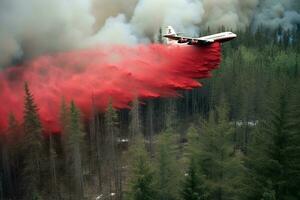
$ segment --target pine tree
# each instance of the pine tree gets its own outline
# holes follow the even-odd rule
[[[148,153],[146,152],[143,140],[141,136],[138,136],[140,137],[136,139],[136,144],[132,146],[130,150],[130,154],[132,158],[131,165],[131,171],[132,171],[130,183],[130,191],[128,196],[128,200],[156,200],[157,195],[155,190],[154,181],[154,172],[151,166],[151,162]]]
[[[269,182],[267,186],[266,188],[265,186],[262,196],[263,197],[259,200],[276,200],[275,193],[274,189],[272,189],[272,184]]]
[[[106,193],[116,193],[118,199],[122,199],[122,177],[120,163],[121,158],[117,148],[117,144],[119,136],[119,121],[118,116],[116,111],[113,107],[112,103],[110,103],[105,114],[105,127],[107,146],[106,152],[108,157],[106,158],[108,169],[107,167],[108,181],[109,191]]]
[[[51,195],[52,199],[59,199],[60,197],[59,188],[59,184],[57,176],[57,153],[56,153],[52,136],[51,134],[49,137],[49,170],[51,178],[51,188],[50,186]]]
[[[70,117],[69,126],[67,126],[67,130],[65,131],[69,134],[66,137],[67,152],[66,154],[68,161],[69,166],[69,170],[67,170],[71,179],[71,183],[69,183],[71,186],[71,195],[72,199],[82,200],[83,196],[83,185],[82,168],[82,164],[81,151],[83,140],[83,135],[80,113],[76,106],[74,102],[72,100],[70,107],[70,113],[69,111]]]
[[[34,101],[33,96],[30,91],[27,83],[25,83],[24,89],[25,93],[24,114],[24,138],[23,147],[24,159],[23,178],[23,182],[25,190],[24,193],[27,199],[41,199],[41,179],[43,156],[42,151],[43,153],[43,146],[42,148],[43,143],[42,138],[42,127],[38,113],[38,108]]]
[[[70,122],[70,114],[69,112],[70,110],[64,98],[62,98],[60,110],[60,114],[59,117],[61,132],[63,140],[68,134],[67,131],[69,130]]]
[[[176,159],[178,147],[175,143],[177,138],[173,133],[164,132],[158,137],[158,141],[156,159],[157,164],[156,167],[156,177],[155,179],[157,184],[156,184],[158,191],[158,199],[163,200],[173,200],[178,199],[178,194],[180,178],[180,174],[179,165]]]
[[[202,179],[202,178],[197,170],[198,169],[197,164],[194,158],[192,158],[187,172],[186,175],[186,177],[182,187],[183,187],[181,195],[183,200],[206,200],[207,198],[207,190],[205,186],[204,187],[204,182]]]
[[[62,100],[60,110],[59,120],[61,131],[62,156],[58,156],[58,161],[57,166],[58,164],[58,173],[58,182],[62,184],[60,188],[62,197],[66,194],[70,195],[71,190],[72,192],[71,186],[69,183],[73,181],[71,180],[72,176],[72,172],[70,172],[70,165],[71,159],[70,152],[68,148],[68,139],[70,128],[70,111],[69,107],[66,103],[64,98],[62,98]]]
[[[102,147],[103,149],[102,141],[103,143],[101,136],[104,135],[100,133],[105,132],[100,130],[100,117],[95,104],[95,99],[93,95],[92,100],[92,112],[90,117],[89,126],[89,140],[90,152],[89,150],[90,158],[90,169],[92,174],[94,170],[98,178],[97,193],[102,194],[103,183],[102,178],[103,180],[102,174],[103,162]]]
[[[240,176],[242,173],[242,169],[241,160],[238,153],[234,154],[233,133],[233,128],[228,119],[228,107],[226,103],[223,103],[222,106],[217,107],[216,111],[210,113],[208,121],[203,123],[203,131],[200,132],[198,157],[199,167],[200,172],[204,177],[204,184],[209,187],[208,197],[211,199],[221,200],[226,199],[237,199],[241,188],[239,187],[240,183]]]
[[[7,133],[8,137],[8,142],[10,145],[10,156],[13,160],[11,161],[13,162],[12,165],[16,167],[19,166],[20,162],[20,151],[21,151],[20,147],[20,143],[22,139],[22,130],[20,129],[20,125],[17,121],[13,113],[10,113],[9,116],[8,125],[8,129]]]
[[[287,159],[287,166],[286,171],[288,177],[287,183],[288,193],[295,198],[300,198],[300,193],[299,189],[300,181],[300,145],[299,147],[300,141],[300,91],[299,80],[298,83],[296,82],[297,87],[293,90],[292,91],[292,95],[291,100],[289,103],[290,107],[289,109],[288,124],[289,136],[287,139],[288,146],[286,152],[287,156],[286,161]]]
[[[13,185],[11,163],[11,159],[9,149],[8,138],[9,136],[5,133],[0,135],[0,175],[3,180],[4,183],[6,183],[2,185],[4,193],[3,196],[10,197],[12,196],[13,192]]]
[[[246,190],[246,195],[247,199],[261,198],[265,198],[266,194],[274,193],[274,199],[278,200],[285,199],[297,199],[300,197],[299,188],[300,178],[299,174],[300,170],[299,159],[300,152],[299,147],[299,131],[298,127],[299,119],[299,110],[289,109],[290,93],[287,85],[277,87],[278,91],[273,96],[265,120],[256,132],[251,148],[251,152],[247,158],[245,165],[247,169],[245,185],[247,185]]]
[[[21,150],[19,146],[20,144],[20,140],[21,138],[19,125],[16,120],[14,115],[11,112],[9,115],[7,132],[1,136],[2,142],[2,155],[3,177],[5,180],[6,184],[2,185],[6,187],[7,188],[3,190],[7,192],[7,194],[6,194],[8,198],[15,198],[19,194],[18,179],[20,175],[19,172],[20,158]]]

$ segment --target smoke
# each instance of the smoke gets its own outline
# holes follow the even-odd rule
[[[131,19],[134,10],[138,1],[139,0],[125,0],[127,1],[121,0],[92,0],[92,12],[96,19],[94,27],[97,32],[104,24],[108,18],[112,17],[117,16],[120,14],[124,14],[127,19]]]
[[[191,89],[202,85],[196,79],[210,77],[210,72],[218,67],[220,62],[220,45],[217,43],[207,47],[196,47],[190,46],[182,47],[159,45],[140,45],[131,47],[127,46],[109,46],[100,48],[75,51],[53,55],[45,55],[28,62],[22,67],[11,67],[0,72],[0,89],[1,93],[0,104],[5,106],[0,106],[0,128],[7,126],[7,117],[10,112],[14,113],[19,121],[22,119],[23,109],[23,90],[24,82],[27,81],[34,96],[36,102],[39,108],[39,113],[44,124],[48,128],[53,131],[59,130],[58,122],[60,105],[63,95],[67,102],[74,100],[86,117],[88,117],[90,113],[92,98],[97,108],[101,111],[105,110],[110,100],[115,108],[127,108],[129,103],[136,97],[145,98],[164,97],[177,96],[176,90],[181,89]]]
[[[90,12],[90,7],[91,5],[89,1],[81,0],[67,1],[69,0],[53,0],[49,1],[43,0],[30,0],[26,1],[12,0],[0,0],[0,39],[1,43],[0,48],[1,55],[0,66],[8,64],[15,59],[28,58],[46,53],[67,50],[79,47],[81,42],[92,33],[92,28],[95,19]]]
[[[209,27],[212,29],[216,29],[222,26],[234,30],[238,29],[243,30],[248,27],[252,20],[255,8],[258,4],[258,0],[202,0],[205,11],[205,15],[203,19],[204,23],[203,23],[202,27],[206,28]]]
[[[180,30],[184,30],[190,33],[197,33],[200,24],[204,13],[203,7],[201,1],[195,0],[175,0],[177,1],[170,0],[166,0],[162,1],[158,0],[142,0],[138,2],[138,3],[134,11],[132,18],[130,22],[135,28],[138,34],[141,35],[150,37],[158,33],[159,28],[163,26],[171,25],[175,28]]]
[[[99,44],[136,44],[139,42],[139,38],[135,35],[130,24],[126,23],[126,18],[124,14],[120,14],[115,17],[109,17],[106,21],[103,27],[95,35],[91,37],[86,40],[85,46],[91,46]]]
[[[233,30],[244,29],[252,24],[254,29],[258,26],[262,25],[275,29],[280,25],[285,29],[293,28],[300,21],[300,14],[296,7],[297,0],[191,0],[96,0],[28,0],[24,1],[16,0],[0,0],[0,68],[21,61],[47,53],[64,51],[86,47],[112,43],[127,44],[148,43],[157,39],[159,28],[168,25],[172,25],[178,30],[192,36],[197,36],[200,30],[209,28],[215,32],[222,26]]]
[[[254,27],[255,28],[259,26],[262,26],[274,29],[278,28],[280,26],[285,30],[294,28],[296,24],[300,24],[300,14],[299,10],[294,10],[296,5],[296,0],[284,0],[286,1],[278,0],[262,0],[257,10],[253,21]]]

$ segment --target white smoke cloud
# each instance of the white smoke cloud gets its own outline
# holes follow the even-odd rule
[[[30,57],[46,53],[63,50],[75,48],[79,46],[81,41],[92,33],[92,26],[94,23],[94,18],[90,12],[90,2],[85,0],[53,0],[49,1],[43,0],[29,0],[25,1],[13,0],[0,0],[0,53],[1,57],[0,62],[0,66],[8,64],[12,59],[22,55],[26,57]]]
[[[160,27],[164,27],[168,25],[172,25],[175,29],[184,30],[190,33],[196,33],[202,20],[203,15],[204,11],[201,2],[197,0],[163,0],[165,1],[157,0],[140,0],[135,9],[130,23],[135,27],[136,32],[140,35],[145,35],[149,37],[153,36],[157,34]]]
[[[244,29],[252,24],[255,27],[262,24],[270,28],[276,28],[280,25],[285,29],[293,28],[295,24],[300,23],[300,12],[295,10],[296,0],[182,0],[71,0],[28,0],[24,1],[18,0],[0,0],[0,67],[8,65],[15,59],[19,58],[24,59],[43,54],[53,52],[98,45],[104,43],[133,44],[154,41],[157,36],[159,28],[171,25],[177,30],[193,36],[198,35],[200,29],[207,29],[207,27],[214,31],[223,26],[233,30]]]
[[[84,46],[92,46],[100,44],[137,44],[139,40],[136,36],[132,31],[132,27],[128,22],[127,24],[126,18],[124,14],[119,14],[118,16],[114,17],[109,17],[106,21],[104,25],[99,32],[98,32],[93,36],[87,39],[86,44],[85,42]]]

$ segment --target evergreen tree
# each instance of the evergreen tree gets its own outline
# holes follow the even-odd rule
[[[192,158],[189,166],[188,171],[186,174],[186,177],[183,185],[182,194],[182,199],[185,200],[206,200],[207,198],[207,190],[204,185],[204,183],[198,171],[196,170],[198,169],[197,164],[194,158]]]
[[[287,163],[287,168],[285,169],[288,177],[287,181],[287,185],[288,191],[290,198],[300,198],[300,193],[299,189],[300,181],[300,145],[299,147],[300,141],[300,90],[299,81],[297,81],[296,83],[296,87],[293,91],[292,89],[291,101],[288,103],[290,104],[288,120],[288,125],[289,135],[287,139],[288,146],[286,151],[287,159],[286,157]]]
[[[60,110],[59,117],[60,126],[63,140],[65,140],[65,137],[67,137],[70,124],[70,112],[69,112],[70,110],[64,98],[62,98]]]
[[[106,111],[105,116],[105,126],[107,149],[106,147],[107,159],[107,163],[108,169],[107,167],[108,183],[109,189],[107,193],[116,193],[118,199],[122,199],[122,177],[120,163],[121,156],[119,154],[117,147],[118,138],[120,138],[119,131],[119,121],[118,116],[116,111],[113,107],[112,103],[110,103]]]
[[[299,119],[299,115],[298,110],[290,109],[289,106],[289,96],[290,96],[288,87],[286,85],[282,87],[278,86],[278,90],[272,98],[265,122],[260,126],[255,135],[251,149],[251,153],[246,160],[247,175],[245,185],[247,185],[246,194],[247,199],[263,198],[264,199],[266,195],[271,193],[276,200],[287,199],[300,199],[299,186],[299,182],[300,178],[299,174],[300,170],[299,159],[300,152],[299,147],[299,131],[298,127]]]
[[[176,159],[178,147],[175,143],[177,138],[175,134],[164,132],[158,138],[157,152],[156,159],[157,164],[156,175],[155,179],[157,183],[156,185],[158,190],[158,199],[163,200],[173,200],[178,199],[179,183],[180,174],[179,167],[180,166]]]
[[[198,155],[199,169],[204,178],[204,184],[208,186],[209,190],[208,195],[209,199],[221,200],[228,199],[239,199],[240,186],[240,177],[242,173],[241,159],[239,158],[239,154],[234,152],[233,137],[233,128],[228,119],[228,108],[225,102],[223,105],[218,107],[215,112],[211,112],[209,116],[209,120],[203,124],[203,130],[200,134],[199,141],[199,150]]]
[[[71,187],[70,182],[72,182],[71,177],[72,179],[72,173],[70,170],[70,164],[71,160],[70,156],[71,152],[68,148],[69,147],[68,142],[68,136],[70,135],[69,130],[70,132],[70,111],[69,107],[66,103],[64,98],[63,97],[61,104],[60,111],[59,120],[61,131],[61,133],[62,155],[57,157],[58,159],[58,164],[57,162],[58,168],[58,174],[59,174],[58,178],[58,182],[61,183],[61,193],[60,193],[63,199],[64,197],[67,193],[70,197],[70,194],[72,191]]]
[[[275,193],[275,192],[272,188],[272,186],[270,182],[265,189],[264,189],[261,200],[276,200]]]
[[[57,176],[57,153],[56,153],[52,136],[51,134],[49,137],[49,169],[51,180],[51,184],[50,190],[52,199],[56,200],[60,198],[59,188],[59,184]]]
[[[23,149],[24,157],[23,180],[24,194],[26,197],[26,199],[41,199],[41,179],[43,159],[43,153],[42,128],[39,116],[38,115],[38,108],[34,101],[33,96],[30,91],[27,83],[25,83],[24,89],[25,93],[24,114],[24,136]]]
[[[0,136],[0,165],[0,175],[2,179],[5,184],[2,185],[3,188],[1,188],[3,191],[3,196],[10,197],[12,196],[13,192],[13,185],[11,163],[11,159],[9,149],[8,139],[8,135],[6,134],[4,134]]]
[[[69,166],[69,170],[68,171],[69,175],[71,178],[71,183],[69,183],[71,187],[71,195],[72,199],[82,200],[83,196],[83,184],[82,169],[82,165],[81,150],[83,142],[83,134],[81,121],[80,117],[80,113],[76,106],[74,102],[72,100],[70,107],[70,113],[69,111],[70,117],[69,126],[67,126],[67,128],[66,132],[68,133],[67,138],[66,144],[67,146],[67,154],[66,154]]]
[[[96,107],[95,103],[95,99],[96,98],[92,97],[92,111],[89,123],[89,144],[90,148],[89,155],[90,153],[89,161],[91,166],[90,167],[91,173],[95,172],[97,176],[98,180],[98,184],[97,191],[100,194],[104,192],[102,192],[103,184],[102,182],[103,176],[102,177],[103,160],[102,150],[103,146],[102,144],[103,142],[101,137],[104,135],[100,133],[105,132],[100,130],[100,119],[101,119]]]
[[[7,132],[5,134],[1,135],[2,157],[3,178],[5,179],[5,183],[7,184],[2,185],[5,187],[4,191],[6,192],[7,198],[16,198],[19,193],[19,183],[18,179],[20,176],[19,171],[21,150],[19,146],[20,146],[20,141],[21,137],[19,124],[17,122],[14,115],[11,112],[9,115]]]
[[[151,166],[151,162],[148,153],[146,152],[142,137],[140,135],[135,145],[132,146],[130,150],[130,154],[132,158],[131,165],[131,171],[132,171],[130,183],[130,191],[128,196],[128,200],[155,200],[157,199],[157,195],[155,190],[154,181],[154,172]]]

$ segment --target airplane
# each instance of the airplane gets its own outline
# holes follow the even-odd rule
[[[217,42],[222,43],[233,39],[237,37],[237,35],[231,32],[223,32],[211,35],[200,37],[198,38],[181,36],[176,33],[172,26],[168,26],[167,29],[167,31],[165,35],[162,36],[166,38],[167,38],[167,44],[170,45],[178,45],[182,44],[186,45],[197,45],[202,46],[211,44],[215,42]]]

